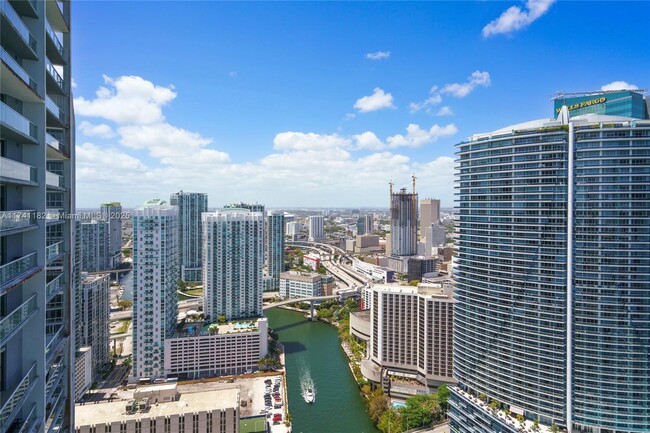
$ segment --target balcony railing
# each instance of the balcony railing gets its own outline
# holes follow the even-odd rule
[[[36,252],[33,252],[20,258],[0,266],[0,286],[3,286],[10,281],[18,277],[32,268],[36,267]]]
[[[0,234],[6,231],[29,227],[36,225],[36,210],[13,210],[11,211],[0,211]]]
[[[0,157],[0,177],[6,179],[12,180],[11,179],[23,182],[37,182],[37,169],[29,165],[3,157]]]
[[[0,431],[6,431],[6,425],[7,421],[16,408],[19,407],[22,401],[30,387],[36,380],[37,376],[36,371],[36,363],[34,363],[30,369],[6,400],[6,402],[0,410]]]
[[[37,44],[36,40],[31,33],[18,14],[10,4],[8,0],[0,0],[0,8],[2,12],[8,19],[12,24],[21,37],[25,42],[35,53],[37,50]]]
[[[36,409],[36,404],[34,404],[31,409],[28,415],[24,419],[21,424],[19,429],[14,433],[29,433],[35,430],[35,426],[38,419]]]
[[[49,59],[46,59],[46,69],[48,73],[55,81],[62,91],[65,92],[65,82]]]
[[[5,49],[0,47],[0,57],[12,70],[12,71],[34,90],[37,93],[37,84],[31,77],[22,67]]]
[[[58,51],[63,58],[64,56],[64,48],[62,43],[58,37],[56,33],[52,28],[49,22],[46,19],[46,29],[48,34],[54,43]]]
[[[48,110],[64,124],[65,124],[65,113],[55,101],[48,95],[46,95],[45,105]]]
[[[65,188],[65,184],[63,176],[61,176],[55,173],[48,171],[46,171],[46,184],[47,186],[51,186],[57,188]]]
[[[4,345],[6,338],[25,322],[25,321],[37,308],[37,303],[36,294],[33,294],[30,298],[4,318],[0,319],[0,345]]]
[[[63,277],[63,272],[46,284],[46,302],[48,301],[59,292],[64,285],[63,282],[64,282]]]
[[[47,134],[46,132],[46,144],[50,146],[59,151],[62,149],[60,141],[53,136],[48,132]]]
[[[16,111],[3,102],[0,101],[0,121],[23,134],[34,139],[38,139],[36,125],[31,122],[21,114]]]
[[[62,211],[58,209],[46,209],[45,215],[45,219],[47,223],[51,223],[61,221],[62,217]]]
[[[63,241],[59,241],[46,247],[46,261],[49,262],[53,260],[59,256],[64,252],[63,247]]]

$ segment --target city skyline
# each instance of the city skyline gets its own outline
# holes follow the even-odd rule
[[[647,3],[634,3],[639,14],[629,15],[620,4],[597,2],[584,9],[579,3],[523,2],[446,3],[353,5],[349,4],[266,4],[166,3],[161,9],[144,4],[81,3],[75,10],[78,26],[73,48],[78,58],[93,58],[94,62],[76,62],[74,72],[78,146],[78,207],[112,199],[116,188],[125,192],[119,199],[130,208],[157,194],[163,196],[179,190],[207,192],[225,204],[236,199],[264,202],[268,207],[375,206],[385,203],[385,184],[391,180],[399,187],[408,185],[413,172],[418,178],[420,196],[441,198],[443,207],[452,206],[453,145],[475,132],[492,130],[507,118],[513,121],[552,116],[547,101],[557,90],[598,90],[614,82],[644,88],[650,56],[647,39],[639,36]],[[606,32],[574,31],[566,43],[558,44],[558,29],[588,29],[603,15],[615,20],[624,14],[627,27]],[[158,31],[160,23],[171,23],[173,29],[196,35],[188,41],[176,32]],[[121,33],[105,39],[111,21],[120,17]],[[502,14],[517,6],[519,21],[510,24]],[[142,179],[137,188],[129,188],[132,178]],[[123,16],[150,17],[137,22]],[[107,17],[98,24],[96,14]]]

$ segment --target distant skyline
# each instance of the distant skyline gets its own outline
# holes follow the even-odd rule
[[[388,182],[410,188],[412,174],[416,174],[419,198],[441,198],[443,208],[453,207],[454,145],[475,133],[487,132],[526,120],[553,116],[551,97],[557,91],[585,91],[626,87],[648,88],[650,65],[650,30],[645,21],[650,12],[649,2],[560,2],[533,0],[493,2],[348,3],[80,2],[74,7],[73,72],[77,133],[77,207],[94,208],[107,201],[119,201],[130,209],[153,197],[167,198],[179,190],[208,193],[210,208],[237,201],[262,202],[270,208],[389,207]]]

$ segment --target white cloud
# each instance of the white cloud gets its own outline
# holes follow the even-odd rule
[[[165,121],[162,112],[162,107],[166,105],[176,97],[173,86],[165,87],[155,85],[151,82],[137,76],[122,76],[114,79],[104,75],[104,81],[109,87],[100,87],[96,92],[96,98],[88,100],[82,97],[74,99],[75,113],[80,116],[103,118],[121,124],[150,124]]]
[[[238,74],[236,71],[231,71],[230,73],[229,71],[229,76],[232,78],[237,78]]]
[[[426,108],[428,113],[430,111],[430,107],[434,105],[440,104],[442,102],[442,98],[438,91],[438,86],[433,86],[430,90],[430,95],[427,99],[420,103],[410,103],[409,108],[410,112],[414,113]]]
[[[432,178],[426,182],[419,182],[421,193],[440,197],[451,205],[453,192],[449,187],[448,171],[453,176],[453,159],[440,156],[427,163],[416,163],[407,156],[386,149],[390,147],[409,146],[418,147],[455,133],[455,125],[437,126],[425,131],[416,125],[409,125],[406,135],[397,135],[383,140],[371,131],[353,135],[327,134],[311,132],[287,131],[278,133],[272,141],[273,150],[261,158],[242,162],[231,162],[229,155],[217,149],[212,140],[197,132],[184,129],[165,121],[162,110],[169,102],[165,98],[154,100],[150,92],[141,92],[130,101],[134,106],[149,106],[151,115],[146,119],[158,119],[147,123],[126,122],[111,126],[117,117],[110,99],[123,98],[110,84],[96,92],[106,111],[105,115],[96,107],[87,115],[80,114],[79,129],[89,131],[99,126],[87,121],[84,116],[105,119],[115,135],[114,143],[107,145],[84,143],[77,146],[78,207],[95,206],[102,201],[121,200],[126,207],[137,205],[154,196],[163,197],[172,192],[184,189],[210,193],[211,207],[238,200],[256,200],[271,206],[293,205],[304,206],[344,206],[385,205],[389,179],[409,179],[413,171],[421,178]],[[137,77],[135,83],[147,81]],[[355,195],[349,191],[364,191]],[[158,88],[151,83],[150,90]]]
[[[347,148],[351,143],[350,139],[339,136],[338,134],[324,135],[313,133],[293,132],[289,131],[279,133],[275,136],[274,143],[274,149],[279,150],[297,150],[301,151],[312,150],[324,150],[336,148]]]
[[[383,89],[378,87],[373,90],[373,94],[369,96],[365,96],[357,100],[354,106],[354,108],[363,113],[389,108],[396,108],[393,104],[393,97],[391,93],[385,93]]]
[[[72,78],[71,87],[72,89],[76,89],[77,88],[77,84],[75,80],[73,79],[75,78]]]
[[[438,111],[436,115],[439,116],[449,116],[454,115],[453,111],[452,110],[449,106],[442,106]]]
[[[624,81],[615,81],[608,84],[601,86],[601,90],[603,91],[620,90],[634,90],[639,88],[635,85]]]
[[[115,137],[115,133],[109,125],[105,124],[98,124],[96,125],[84,120],[77,126],[83,135],[90,137],[97,137],[107,139]]]
[[[505,11],[496,19],[487,24],[482,30],[482,34],[484,38],[499,34],[507,34],[527,27],[536,20],[545,14],[556,0],[528,0],[526,3],[526,10],[522,10],[519,6],[512,6]]]
[[[491,83],[490,76],[487,71],[483,72],[478,70],[473,72],[466,83],[457,83],[447,84],[439,91],[444,94],[450,94],[456,97],[461,98],[466,96],[474,90],[478,86],[488,87]]]
[[[369,53],[365,54],[367,59],[376,60],[380,60],[389,58],[391,53],[390,51],[376,51],[378,52]]]
[[[357,134],[353,136],[355,140],[356,145],[356,149],[381,150],[386,146],[373,132],[367,131],[361,134]]]
[[[429,130],[422,129],[418,124],[409,124],[406,129],[408,134],[404,135],[398,134],[387,138],[387,143],[389,148],[404,147],[419,147],[436,141],[441,138],[452,136],[458,132],[457,127],[453,124],[449,124],[442,127],[436,124],[432,126]]]
[[[355,118],[356,118],[356,114],[354,113],[346,113],[344,120],[351,120]]]

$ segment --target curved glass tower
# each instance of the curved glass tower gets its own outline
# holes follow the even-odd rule
[[[454,331],[454,372],[459,384],[452,392],[450,411],[452,432],[515,432],[537,420],[543,431],[554,425],[568,431],[597,433],[650,432],[650,121],[618,116],[584,114],[571,118],[569,109],[563,108],[557,120],[532,121],[474,137],[458,146],[458,226],[459,238]],[[605,104],[608,94],[586,97],[584,103]],[[571,105],[581,109],[580,100]]]

